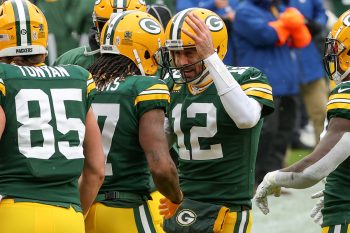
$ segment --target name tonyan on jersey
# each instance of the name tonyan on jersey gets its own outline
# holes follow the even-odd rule
[[[65,68],[58,66],[54,67],[44,66],[32,67],[34,66],[28,67],[30,66],[17,66],[21,71],[23,75],[23,76],[38,77],[69,77],[70,75]]]

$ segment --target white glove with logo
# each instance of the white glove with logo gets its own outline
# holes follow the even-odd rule
[[[323,190],[320,191],[312,195],[311,198],[314,199],[319,198],[319,199],[311,211],[310,216],[316,224],[322,225],[323,221],[323,216],[321,210],[323,209],[324,205],[324,197]]]
[[[265,215],[269,213],[268,203],[267,196],[273,194],[274,194],[275,197],[279,197],[281,192],[281,187],[277,185],[276,184],[275,176],[278,171],[274,171],[266,174],[263,180],[259,185],[256,191],[254,198],[253,198],[255,203],[259,208]]]

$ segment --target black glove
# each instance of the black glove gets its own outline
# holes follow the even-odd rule
[[[313,37],[318,34],[321,33],[324,27],[323,25],[313,20],[307,19],[306,20],[306,25],[309,31],[312,36]]]

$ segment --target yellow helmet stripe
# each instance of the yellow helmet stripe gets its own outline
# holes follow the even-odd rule
[[[31,45],[31,37],[30,18],[28,8],[26,3],[25,0],[12,0],[9,2],[11,2],[14,12],[16,24],[16,30],[17,46],[24,46]]]
[[[181,38],[181,29],[185,19],[189,12],[190,12],[195,9],[194,8],[190,8],[186,10],[184,10],[180,12],[176,15],[175,16],[170,29],[170,40],[180,40]]]

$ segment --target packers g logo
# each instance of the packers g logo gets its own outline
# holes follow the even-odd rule
[[[350,14],[346,16],[345,16],[343,20],[343,24],[346,26],[350,26]]]
[[[215,15],[211,15],[206,18],[205,23],[209,28],[209,30],[215,32],[219,31],[224,27],[224,23],[223,22],[219,17]]]
[[[179,212],[176,218],[177,223],[182,226],[188,226],[194,223],[196,220],[197,215],[191,210],[187,209],[184,209]]]
[[[151,34],[158,35],[156,34],[160,34],[161,30],[160,26],[157,22],[153,20],[148,18],[143,18],[145,19],[141,19],[139,23],[140,27],[145,31]]]

